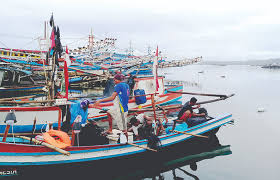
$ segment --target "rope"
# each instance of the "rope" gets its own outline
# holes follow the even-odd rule
[[[13,130],[13,123],[12,126],[12,130],[14,145],[15,143],[15,138]]]
[[[7,48],[9,47],[7,46],[6,46],[1,40],[0,43],[6,47]]]

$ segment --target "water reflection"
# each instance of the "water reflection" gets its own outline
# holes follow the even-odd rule
[[[174,154],[174,152],[171,154],[166,154],[158,163],[154,163],[148,162],[147,164],[143,164],[141,171],[139,169],[123,176],[117,178],[115,179],[121,180],[138,179],[145,180],[149,179],[154,180],[159,180],[170,179],[179,180],[187,178],[188,179],[193,179],[197,180],[200,178],[194,172],[200,168],[198,162],[208,159],[212,159],[219,156],[224,156],[232,154],[232,152],[229,145],[220,145],[217,138],[216,140],[217,142],[209,144],[198,144],[202,142],[200,141],[194,143],[193,149],[188,151],[184,148],[183,151],[179,151]],[[191,170],[185,170],[188,166]]]
[[[123,162],[115,161],[117,158],[113,161],[108,161],[104,163],[84,165],[80,167],[76,165],[62,165],[64,166],[53,169],[47,169],[43,167],[35,169],[25,169],[24,173],[28,170],[31,172],[27,174],[22,174],[19,170],[19,175],[12,177],[3,177],[1,178],[25,179],[36,179],[44,173],[44,177],[52,178],[57,174],[63,175],[64,179],[69,179],[86,178],[91,177],[91,179],[97,179],[132,180],[157,180],[172,179],[176,180],[187,179],[199,179],[198,170],[204,166],[199,166],[199,164],[204,164],[201,161],[212,159],[220,156],[220,157],[232,154],[230,149],[230,145],[220,145],[217,138],[214,143],[213,140],[210,144],[198,139],[190,143],[183,143],[180,147],[169,151],[157,153],[152,153],[144,158],[139,159],[127,158]],[[215,173],[220,173],[216,171]]]

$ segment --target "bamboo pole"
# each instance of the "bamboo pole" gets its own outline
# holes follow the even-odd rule
[[[132,143],[127,142],[127,144],[140,148],[148,150],[155,152],[157,152],[157,150],[143,146],[142,146]],[[112,138],[106,137],[109,139],[113,141],[118,141]]]
[[[30,137],[22,136],[15,136],[17,137],[31,141],[35,142],[34,143],[42,145],[56,151],[68,156],[70,155],[70,152],[64,150],[59,148],[47,143],[39,141],[33,138],[31,139]]]
[[[61,130],[62,118],[62,111],[59,107],[58,123],[58,130]],[[66,114],[65,115],[66,117]]]
[[[227,97],[227,95],[213,94],[198,93],[188,92],[176,92],[178,91],[174,92],[176,91],[171,91],[167,90],[167,92],[171,93],[186,94],[192,95],[207,96],[222,97]]]
[[[75,140],[75,134],[73,129],[72,127],[71,140],[71,145],[74,146]]]
[[[140,112],[153,111],[153,108],[141,108],[143,109],[137,109],[127,111],[130,113],[136,112]],[[163,109],[168,110],[173,109],[177,109],[182,107],[182,105],[174,105],[166,107]],[[157,111],[161,111],[163,110],[157,109],[155,110]]]
[[[34,103],[42,103],[53,102],[56,100],[40,100],[36,101],[0,101],[1,104],[19,104]]]
[[[15,137],[16,136],[29,136],[36,135],[40,135],[43,133],[36,132],[38,133],[33,133],[29,132],[31,133],[13,133]],[[4,133],[0,133],[0,136],[4,136]],[[10,137],[8,136],[12,136],[12,134],[8,134],[7,136]],[[70,136],[71,136],[71,132],[67,134],[69,135]]]
[[[0,99],[0,104],[21,104],[36,103],[44,103],[55,102],[55,99],[51,100],[38,100],[34,101],[36,100],[32,101],[1,101]],[[77,100],[77,98],[69,98],[69,100]]]
[[[31,140],[34,136],[34,132],[36,127],[36,123],[37,119],[36,121],[36,115],[33,122],[32,133],[32,134],[31,138],[32,136]],[[30,139],[30,143],[31,145],[31,141]]]
[[[146,147],[142,146],[132,143],[127,142],[127,144],[137,147],[149,150],[155,152],[157,152],[157,150]]]
[[[189,135],[191,135],[197,137],[206,138],[210,138],[208,136],[198,135],[185,132],[174,130],[172,131],[178,133]],[[171,131],[171,130],[170,129],[170,131]]]
[[[23,96],[19,97],[5,98],[1,98],[0,101],[5,101],[14,100],[18,100],[27,98],[31,98],[35,97],[35,95],[31,95],[29,96]]]
[[[6,139],[9,131],[10,125],[6,125],[5,131],[4,134],[2,141],[2,142],[6,142]]]
[[[30,133],[14,133],[15,136],[21,136],[19,135],[30,136],[35,135],[39,135],[42,133],[32,133],[34,134]],[[4,136],[5,133],[0,133],[0,136]],[[7,136],[12,136],[12,134],[8,134]]]
[[[154,119],[156,123],[156,114],[155,109],[156,111],[155,107],[154,94],[151,94],[151,98],[152,106],[154,114]]]
[[[232,94],[230,95],[229,95],[225,97],[221,97],[217,99],[205,101],[200,102],[196,103],[196,105],[200,104],[198,105],[210,103],[222,100],[224,100],[235,95],[236,94]]]
[[[33,134],[36,127],[36,122],[37,120],[36,115],[33,121],[32,134]]]

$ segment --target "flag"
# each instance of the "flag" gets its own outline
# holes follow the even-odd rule
[[[54,25],[53,12],[50,19],[50,26],[53,27]]]
[[[69,79],[68,68],[67,63],[68,62],[64,61],[64,74],[65,88],[65,98],[69,99],[68,98],[68,93]]]
[[[158,45],[157,47],[155,56],[158,57]]]
[[[49,65],[49,52],[47,52],[46,55],[46,60],[45,64],[48,65]]]
[[[66,52],[65,50],[66,54],[69,54],[67,45],[66,47]]]
[[[68,68],[71,64],[71,62],[68,51],[68,47],[66,45],[66,51],[64,52],[66,52],[64,56],[65,61]]]
[[[51,41],[50,52],[50,56],[52,56],[54,51],[55,45],[55,28],[53,28],[50,39]]]
[[[55,32],[55,48],[57,53],[59,54],[59,58],[60,58],[63,51],[62,45],[60,39],[60,30],[58,26],[57,25]]]

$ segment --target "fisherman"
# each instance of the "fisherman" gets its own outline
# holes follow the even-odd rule
[[[114,77],[114,81],[115,85],[113,94],[109,97],[96,101],[97,102],[93,105],[95,106],[99,106],[101,102],[113,101],[113,107],[109,110],[108,111],[112,117],[112,120],[117,122],[118,129],[122,131],[127,135],[127,123],[128,105],[129,95],[130,93],[128,84],[124,82],[124,76],[121,74],[116,74]]]
[[[135,84],[135,79],[134,81],[135,76],[133,76],[133,75],[129,73],[128,76],[129,74],[129,76],[127,80],[127,84],[129,85],[130,91],[130,95],[134,94],[133,93],[133,89]]]
[[[151,126],[152,128],[152,118],[147,116],[143,113],[141,113],[135,117],[135,116],[131,118],[130,122],[131,126],[128,130],[128,131],[133,132],[135,136],[135,140],[145,139],[144,138],[149,134],[151,130],[152,132]]]
[[[103,96],[106,97],[107,97],[111,96],[114,91],[114,82],[113,78],[114,78],[113,72],[110,72],[110,74],[107,81],[106,80],[105,88],[103,92]]]
[[[193,112],[193,108],[194,109],[200,108],[200,105],[195,106],[197,107],[192,107],[196,104],[197,100],[195,97],[192,97],[189,101],[184,104],[182,108],[179,112],[178,117],[179,121],[185,121],[188,125],[190,127],[204,122],[207,121],[206,116],[207,111],[203,108],[206,111],[202,112],[200,109],[200,113],[197,113]]]

